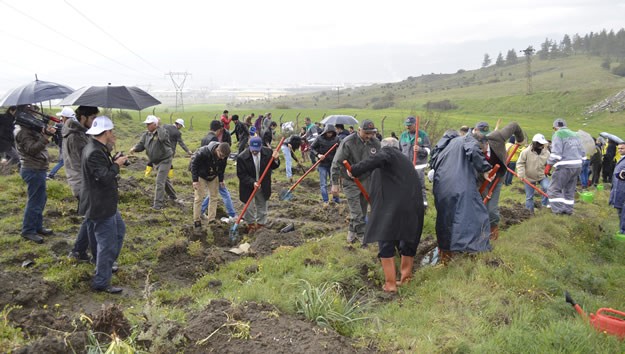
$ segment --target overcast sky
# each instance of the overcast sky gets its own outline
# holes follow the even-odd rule
[[[489,0],[386,1],[352,0],[317,0],[313,1],[281,0],[212,0],[208,1],[114,0],[0,0],[2,51],[0,58],[0,92],[33,80],[36,72],[41,80],[60,82],[76,88],[88,85],[137,85],[152,89],[173,87],[165,72],[191,72],[184,87],[204,88],[281,85],[301,83],[390,82],[433,72],[446,73],[479,67],[485,52],[493,57],[512,48],[519,50],[531,45],[537,46],[547,37],[560,41],[563,35],[621,28],[625,17],[625,0],[531,0],[519,1]]]

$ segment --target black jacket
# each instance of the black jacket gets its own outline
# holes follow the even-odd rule
[[[302,144],[302,138],[298,135],[293,135],[291,136],[285,140],[283,144],[290,144],[293,151],[295,151],[299,149],[301,144]]]
[[[254,184],[256,181],[256,173],[252,155],[248,147],[242,153],[237,156],[237,176],[239,179],[239,198],[241,202],[246,203],[248,200],[254,188]],[[271,194],[271,174],[272,170],[277,168],[281,165],[279,159],[274,159],[272,164],[267,174],[261,183],[261,191],[265,199],[268,200]],[[264,170],[269,163],[273,151],[266,147],[262,147],[260,154],[261,155],[259,177],[261,176]]]
[[[116,214],[119,199],[118,188],[118,184],[119,166],[113,162],[109,151],[107,147],[95,139],[91,139],[84,149],[81,162],[82,182],[79,209],[80,215],[85,215],[86,218],[95,220],[107,218]]]
[[[315,140],[311,146],[311,150],[314,155],[324,154],[335,144],[341,143],[338,136],[337,137],[336,130],[332,124],[328,124],[323,132]],[[334,157],[338,146],[318,165],[330,168]],[[331,138],[327,138],[325,134],[329,132],[334,132],[334,134]]]
[[[11,114],[8,113],[0,115],[0,152],[4,152],[8,151],[15,146],[14,136],[15,122],[15,118]]]
[[[227,158],[221,160],[216,158],[215,150],[220,143],[214,141],[205,146],[202,146],[195,154],[191,163],[192,181],[197,182],[199,177],[211,181],[216,177],[218,177],[220,182],[224,182],[224,174],[227,162]]]
[[[271,145],[273,138],[273,131],[270,129],[268,129],[263,133],[262,138],[262,142],[263,146],[270,147],[271,149]]]
[[[236,137],[238,142],[245,139],[249,139],[249,130],[247,126],[239,121],[236,121],[235,126],[233,133]]]
[[[209,131],[205,137],[201,140],[201,146],[205,146],[209,144],[210,142],[215,141],[219,141],[219,140],[214,131]],[[232,145],[232,140],[231,136],[229,132],[224,130],[221,142],[224,142],[230,144],[228,145]]]
[[[364,239],[364,244],[379,241],[394,241],[399,240],[419,243],[423,227],[424,213],[423,197],[418,176],[410,160],[397,149],[390,147],[384,147],[376,154],[352,166],[352,174],[357,177],[367,172],[371,172],[369,192],[371,203],[371,214],[367,223]]]

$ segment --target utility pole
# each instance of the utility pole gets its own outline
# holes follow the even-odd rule
[[[520,50],[525,54],[526,60],[526,70],[527,86],[527,90],[526,94],[530,96],[533,92],[532,81],[531,59],[531,58],[535,50],[532,46],[530,46],[524,50]]]
[[[337,91],[337,104],[340,104],[340,86],[338,86],[336,87]]]
[[[183,90],[184,84],[187,78],[192,73],[184,72],[170,72],[164,74],[170,77],[176,91],[176,104],[175,109],[177,113],[179,105],[183,113],[184,111],[183,94]]]

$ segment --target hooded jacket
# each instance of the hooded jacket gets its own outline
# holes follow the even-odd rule
[[[324,129],[321,135],[318,136],[311,146],[311,151],[315,156],[320,154],[323,155],[335,144],[340,143],[339,137],[337,135],[335,126],[331,124],[327,124]],[[321,161],[319,165],[327,168],[331,168],[332,162],[337,150],[336,151],[336,147],[332,152],[328,154],[325,159]],[[325,133],[333,133],[332,137],[327,137]]]
[[[67,181],[71,188],[74,196],[78,196],[80,192],[82,178],[81,173],[81,166],[82,154],[84,147],[88,144],[90,137],[86,134],[87,128],[74,119],[68,119],[63,127],[62,132],[63,139],[62,148],[62,153],[64,164],[66,171]]]

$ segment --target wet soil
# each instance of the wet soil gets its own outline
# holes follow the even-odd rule
[[[353,341],[327,328],[321,328],[300,317],[280,313],[276,308],[269,304],[250,302],[237,306],[226,300],[214,300],[202,310],[192,315],[184,332],[185,337],[189,339],[189,345],[185,348],[185,353],[206,353],[210,352],[229,353],[257,353],[261,352],[276,353],[362,353],[375,352],[367,348],[356,348],[352,345]]]

